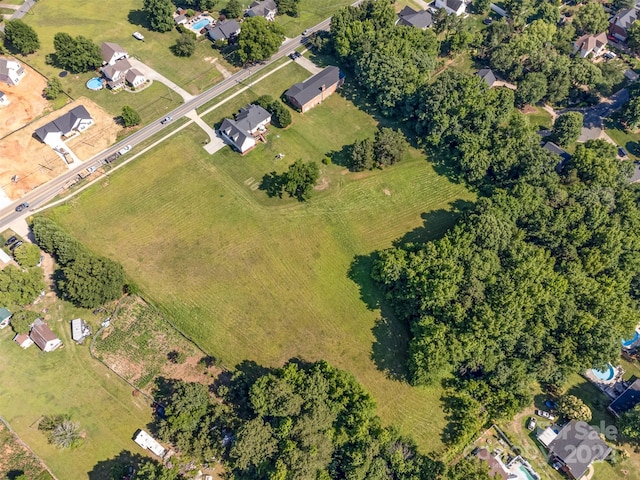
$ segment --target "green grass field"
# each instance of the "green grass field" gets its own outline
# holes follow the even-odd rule
[[[66,32],[72,35],[82,35],[91,39],[98,44],[104,41],[116,42],[126,49],[130,55],[135,56],[188,91],[195,94],[216,83],[222,79],[222,75],[212,62],[214,58],[230,70],[234,69],[212,47],[211,41],[205,40],[198,42],[196,51],[193,56],[188,58],[176,57],[170,50],[170,46],[174,44],[180,33],[175,30],[162,34],[150,31],[147,27],[146,17],[142,11],[142,0],[120,0],[115,4],[98,0],[88,0],[79,7],[78,3],[71,0],[39,0],[23,20],[34,28],[40,37],[41,49],[25,60],[50,77],[57,76],[60,70],[45,64],[45,56],[53,51],[53,37],[58,32]],[[66,90],[71,88],[75,97],[79,96],[78,91],[89,92],[84,86],[83,75],[77,80],[73,74],[61,79]],[[134,31],[140,31],[145,37],[144,43],[131,37]]]
[[[541,107],[535,106],[535,112],[530,113],[526,115],[528,117],[531,124],[536,130],[542,130],[551,129],[553,125],[552,120],[551,114],[545,110]]]
[[[48,353],[42,353],[34,344],[27,350],[22,350],[12,341],[13,333],[10,327],[0,331],[0,384],[0,412],[24,442],[28,444],[60,479],[84,479],[97,463],[113,457],[122,450],[143,453],[131,439],[137,428],[143,428],[151,419],[151,410],[143,397],[133,397],[131,388],[102,365],[89,356],[88,345],[78,346],[73,343],[68,320],[79,317],[95,320],[90,311],[77,309],[59,301],[49,305],[49,325],[64,343],[64,348]],[[36,423],[41,415],[69,413],[74,421],[78,422],[87,435],[83,445],[75,450],[60,450],[48,444],[45,435],[37,429]],[[91,475],[92,480],[101,478]]]
[[[620,123],[614,120],[605,120],[605,131],[611,138],[617,144],[625,149],[631,159],[637,160],[639,157],[634,152],[638,152],[638,144],[640,141],[640,133],[627,131]]]
[[[299,16],[294,18],[284,15],[277,16],[276,20],[283,28],[286,36],[290,38],[294,37],[302,33],[305,28],[313,26],[331,16],[340,8],[354,3],[354,0],[301,0],[299,4]],[[244,3],[248,5],[252,1],[245,0]]]
[[[306,204],[269,198],[254,185],[268,171],[281,168],[299,158],[318,161],[330,151],[340,151],[344,145],[375,132],[376,122],[337,94],[304,116],[295,113],[293,125],[283,131],[272,128],[267,143],[243,157],[226,149],[211,157],[199,146],[205,134],[192,125],[139,160],[110,177],[108,186],[93,187],[51,214],[90,247],[121,262],[148,298],[163,309],[186,333],[229,367],[247,358],[266,365],[278,365],[294,356],[310,360],[323,358],[354,373],[377,400],[381,416],[415,438],[425,452],[442,448],[439,433],[445,422],[440,406],[440,388],[418,389],[394,378],[403,374],[407,332],[385,309],[381,317],[378,293],[369,278],[370,254],[408,233],[410,239],[427,238],[440,234],[456,221],[451,209],[455,201],[474,199],[464,188],[438,176],[417,150],[412,150],[403,162],[387,170],[354,174],[337,165],[321,166],[329,187]],[[274,162],[272,153],[277,150],[286,154],[285,159]],[[271,86],[271,95],[279,95],[278,87]]]

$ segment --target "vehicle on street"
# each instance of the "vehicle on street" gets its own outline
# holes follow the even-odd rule
[[[28,206],[30,205],[26,202],[24,202],[16,206],[15,210],[16,212],[20,212],[26,208],[30,207]]]
[[[626,157],[627,155],[627,153],[625,149],[621,147],[618,147],[618,155],[621,157]]]
[[[536,427],[536,420],[534,417],[530,417],[528,422],[527,425],[527,429],[531,431],[533,431]]]
[[[302,34],[302,36],[307,36],[311,34],[313,32],[312,29],[305,29]]]
[[[92,173],[96,171],[97,167],[96,166],[92,166],[87,168],[87,173],[91,174]]]
[[[166,117],[161,120],[161,124],[165,124],[170,122],[171,120],[172,122],[172,117],[170,116],[168,116]]]
[[[493,19],[491,18],[487,18],[483,20],[483,24],[487,25],[491,25],[493,23]]]
[[[16,242],[12,245],[10,247],[10,251],[12,251],[14,250],[18,247],[24,244],[23,243],[22,241],[21,241],[17,241],[19,242]]]
[[[129,152],[132,148],[132,146],[130,145],[126,145],[118,151],[118,154],[123,155]]]
[[[289,57],[293,60],[297,60],[296,59],[301,57],[303,55],[300,52],[296,51],[295,51],[290,54],[289,53]]]
[[[5,246],[7,246],[17,241],[17,237],[16,236],[12,236],[5,242]]]

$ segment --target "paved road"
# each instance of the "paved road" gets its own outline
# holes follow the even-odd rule
[[[29,210],[40,207],[60,193],[67,182],[77,177],[77,175],[88,167],[100,165],[104,159],[115,153],[126,145],[135,146],[160,132],[165,128],[171,126],[171,122],[166,124],[157,121],[147,126],[142,128],[123,140],[106,149],[73,169],[26,194],[23,198],[0,210],[0,230],[4,230],[8,224],[22,218],[27,218],[30,214]],[[299,36],[285,42],[274,56],[270,60],[239,71],[197,96],[191,99],[167,114],[175,120],[184,116],[190,111],[199,107],[237,85],[242,83],[261,70],[279,59],[288,55],[301,45],[307,43],[307,39]],[[316,31],[329,29],[331,19],[328,18],[310,29]],[[30,209],[26,209],[21,212],[15,212],[15,206],[23,202],[29,203]],[[358,0],[354,5],[358,4],[363,0]]]
[[[590,107],[565,109],[557,112],[559,114],[565,113],[571,111],[575,111],[583,113],[584,117],[582,133],[579,139],[582,142],[592,139],[600,138],[604,130],[603,120],[611,116],[612,113],[622,107],[629,99],[629,91],[625,87],[604,101]]]

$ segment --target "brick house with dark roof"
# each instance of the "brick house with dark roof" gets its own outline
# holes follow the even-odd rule
[[[303,82],[294,85],[284,94],[289,103],[303,113],[319,104],[326,98],[337,90],[344,82],[344,74],[335,66],[328,66],[320,72]]]

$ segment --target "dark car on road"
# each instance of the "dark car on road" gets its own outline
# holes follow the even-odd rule
[[[26,208],[30,207],[28,206],[30,205],[26,202],[24,202],[16,206],[15,210],[16,212],[20,212]]]
[[[5,242],[5,246],[11,245],[13,243],[17,241],[17,237],[16,236],[12,236]]]
[[[289,53],[289,57],[293,60],[297,60],[296,59],[301,57],[303,55],[300,52],[296,51],[295,51],[290,54]]]

